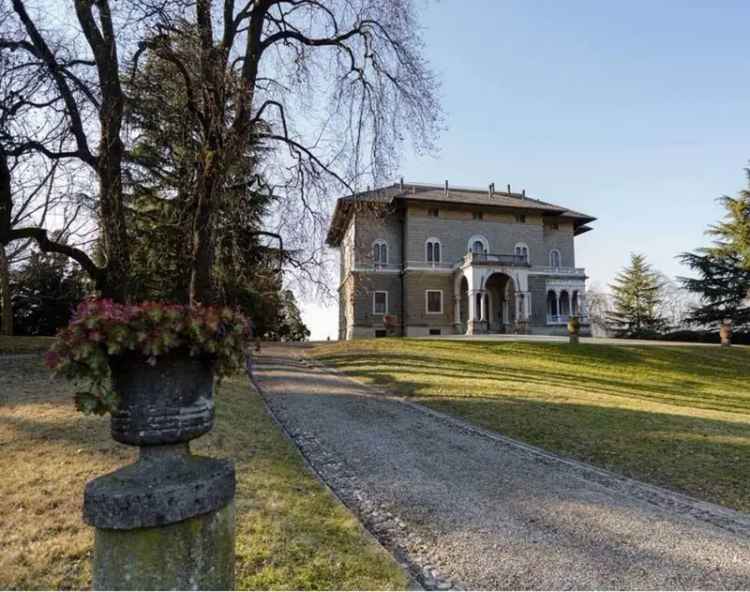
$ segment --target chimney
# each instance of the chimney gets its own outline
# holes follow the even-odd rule
[[[399,187],[400,185],[400,191],[404,192],[404,179],[405,178],[401,177]]]
[[[448,192],[449,184],[448,180],[445,180],[444,190],[444,194],[446,197],[448,196]]]
[[[495,189],[495,185],[494,183],[490,183],[489,186],[489,194],[490,198],[493,198],[494,196]]]
[[[526,191],[524,188],[522,191],[522,199],[526,199]]]
[[[511,186],[509,183],[507,186],[507,192],[510,196],[511,192]]]

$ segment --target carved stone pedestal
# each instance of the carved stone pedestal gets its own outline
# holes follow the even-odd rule
[[[127,444],[140,446],[140,456],[137,462],[90,481],[84,493],[84,520],[96,528],[92,587],[96,590],[165,590],[169,589],[214,590],[232,589],[234,585],[234,557],[235,517],[234,513],[235,473],[232,461],[191,455],[188,441],[211,430],[213,423],[213,372],[210,364],[200,360],[176,356],[161,360],[153,367],[140,358],[121,359],[111,362],[113,383],[120,399],[111,421],[113,439]]]

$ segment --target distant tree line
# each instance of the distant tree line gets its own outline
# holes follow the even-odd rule
[[[750,190],[744,189],[736,197],[722,196],[719,200],[726,213],[721,221],[709,227],[707,234],[714,239],[710,246],[680,254],[679,259],[696,273],[695,277],[678,277],[679,284],[652,268],[642,254],[632,254],[630,264],[621,271],[610,286],[611,295],[599,290],[590,290],[587,298],[592,327],[620,337],[667,339],[716,342],[720,325],[726,321],[731,321],[734,333],[734,342],[750,344]],[[749,187],[750,183],[750,170],[746,170]]]

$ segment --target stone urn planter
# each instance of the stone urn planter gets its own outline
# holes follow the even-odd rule
[[[111,431],[113,439],[121,443],[138,446],[174,444],[191,440],[208,432],[213,428],[214,412],[214,378],[212,361],[204,358],[192,358],[185,352],[159,357],[155,365],[149,364],[146,358],[140,355],[114,356],[109,359],[113,390],[118,394],[118,405],[111,415]]]
[[[68,326],[60,331],[46,357],[47,366],[59,376],[89,387],[77,390],[74,400],[77,409],[85,414],[110,415],[111,434],[115,441],[140,448],[137,462],[87,482],[84,493],[83,518],[96,529],[93,562],[93,589],[159,590],[172,589],[208,590],[231,589],[234,583],[234,513],[235,475],[232,461],[191,455],[190,441],[212,430],[214,419],[214,379],[244,371],[253,336],[251,322],[236,308],[157,302],[119,303],[109,299],[88,298],[79,304]]]
[[[569,341],[571,344],[575,344],[579,343],[580,333],[580,319],[576,316],[572,316],[568,319],[567,328],[569,336]]]
[[[189,441],[211,431],[214,419],[214,375],[212,362],[205,358],[191,358],[186,351],[160,356],[153,365],[143,356],[132,354],[110,357],[112,384],[119,401],[111,417],[111,434],[116,441],[141,448],[138,461],[87,483],[84,496],[84,520],[96,528],[94,556],[93,587],[98,590],[115,589],[232,589],[234,584],[234,511],[235,475],[232,461],[191,455]]]
[[[731,346],[732,330],[732,321],[729,319],[725,319],[720,326],[719,332],[720,336],[721,345],[726,347]]]

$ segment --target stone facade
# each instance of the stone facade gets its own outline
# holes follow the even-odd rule
[[[594,218],[517,194],[495,194],[466,190],[452,192],[429,186],[411,189],[395,187],[339,200],[328,242],[341,250],[339,337],[345,339],[391,335],[422,336],[462,333],[515,332],[542,334],[565,334],[568,316],[580,316],[584,335],[588,330],[584,298],[586,276],[583,269],[575,268],[575,236],[590,229],[585,224]]]

